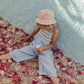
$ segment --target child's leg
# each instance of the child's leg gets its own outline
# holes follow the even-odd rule
[[[51,80],[53,84],[59,84],[59,82],[57,78],[55,77],[50,77],[50,81]]]
[[[53,59],[52,51],[51,51],[47,53],[46,51],[44,52],[38,56],[39,58],[39,75],[46,74],[47,76],[48,77],[49,77],[53,84],[59,84],[59,82],[57,78],[56,68],[55,67]]]
[[[0,60],[11,59],[11,57],[9,53],[7,54],[0,55]]]
[[[78,80],[72,79],[71,78],[71,83],[74,84],[78,84],[77,81]]]
[[[11,52],[9,52],[9,54],[7,56],[5,55],[5,56],[3,55],[4,57],[0,57],[5,59],[9,59],[12,58],[16,62],[26,61],[26,60],[29,60],[35,58],[38,56],[36,55],[34,48],[32,45],[29,45],[19,49],[15,49],[14,51]],[[6,58],[4,58],[6,56]]]

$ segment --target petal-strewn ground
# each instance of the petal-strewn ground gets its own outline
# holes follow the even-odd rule
[[[38,74],[39,67],[38,62],[38,58],[36,58],[34,59],[25,61],[17,63],[12,59],[10,60],[6,60],[0,61],[0,84],[52,84],[48,77],[46,75],[40,76]],[[84,79],[84,66],[79,64],[80,63],[77,63],[71,59],[63,55],[63,51],[62,53],[60,49],[59,49],[55,49],[57,50],[52,50],[53,54],[54,63],[57,71],[58,77],[60,84],[70,84],[70,79],[73,78],[78,79],[76,80],[80,79]],[[19,40],[20,37],[25,37],[29,35],[26,33],[21,29],[15,27],[11,25],[8,22],[4,21],[1,17],[0,19],[0,55],[5,54],[12,51],[16,49],[19,49],[25,46],[29,45],[29,43],[35,38],[31,38],[29,41],[25,42],[24,43]]]

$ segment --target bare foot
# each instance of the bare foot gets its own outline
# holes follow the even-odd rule
[[[0,77],[0,82],[2,82],[2,79]]]
[[[78,80],[78,84],[84,84],[84,79],[80,80]]]
[[[78,83],[75,79],[71,79],[71,83],[74,84],[78,84]]]

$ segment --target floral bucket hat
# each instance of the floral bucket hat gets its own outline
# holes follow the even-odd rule
[[[48,9],[42,9],[39,14],[39,16],[40,17],[36,18],[36,23],[43,24],[44,25],[48,25],[52,24],[57,23],[54,17],[54,12]]]

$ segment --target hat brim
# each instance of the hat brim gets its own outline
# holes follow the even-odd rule
[[[51,20],[41,20],[38,18],[36,18],[36,23],[43,24],[44,25],[48,25],[57,23],[55,19]]]

